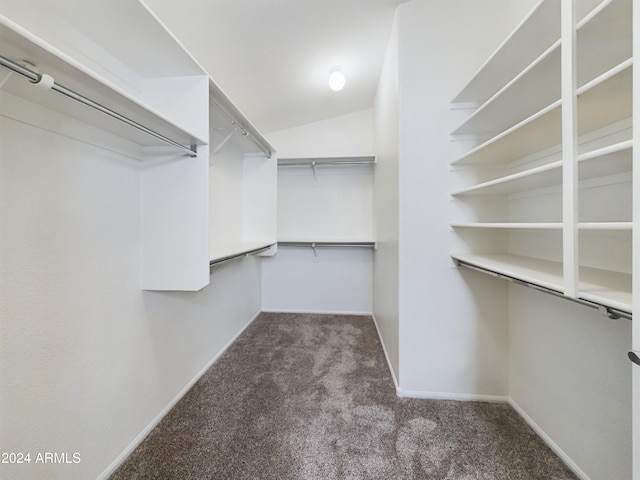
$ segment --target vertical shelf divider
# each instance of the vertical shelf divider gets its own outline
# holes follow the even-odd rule
[[[576,20],[576,8],[574,0],[561,0],[561,82],[562,108],[563,192],[563,260],[564,294],[573,298],[578,297],[579,287],[578,205],[578,170],[577,153],[578,139],[577,116],[577,66],[576,53],[577,43]]]

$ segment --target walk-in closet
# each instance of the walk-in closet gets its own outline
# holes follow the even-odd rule
[[[638,303],[640,195],[637,191],[640,85],[633,58],[640,49],[640,7],[635,0],[308,0],[90,0],[0,0],[0,479],[37,480],[232,478],[243,479],[442,478],[640,480],[640,329],[633,325],[633,306]],[[337,72],[345,75],[339,85],[329,83]]]

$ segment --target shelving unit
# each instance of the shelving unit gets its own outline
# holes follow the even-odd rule
[[[346,157],[330,157],[282,158],[278,160],[279,177],[278,214],[278,246],[284,246],[365,246],[369,247],[374,246],[372,201],[373,169],[375,162],[375,156],[348,156]]]
[[[28,105],[36,104],[90,126],[70,133],[73,138],[91,143],[99,136],[98,143],[140,160],[142,253],[141,287],[148,290],[199,290],[210,283],[210,266],[249,254],[274,254],[276,239],[276,157],[273,149],[203,69],[167,30],[141,0],[124,2],[71,0],[38,4],[40,15],[33,15],[33,6],[25,2],[7,2],[0,17],[0,100],[17,120],[38,123],[39,119],[27,118]],[[112,29],[116,23],[119,28],[116,36]]]
[[[47,128],[63,129],[62,133],[83,142],[99,144],[140,160],[142,253],[141,288],[152,290],[198,290],[208,284],[207,245],[207,162],[204,152],[208,143],[208,75],[153,15],[142,2],[81,1],[72,0],[63,3],[47,2],[38,5],[39,15],[33,15],[33,6],[27,2],[9,2],[4,4],[0,24],[0,53],[6,60],[3,65],[23,65],[27,78],[13,69],[0,68],[0,93],[4,105],[3,112],[21,121]],[[32,114],[31,104],[43,107],[63,118],[73,119],[83,127],[70,132],[64,120],[50,126]],[[113,24],[118,24],[118,35],[113,34]]]
[[[209,264],[215,265],[233,258],[242,258],[248,254],[274,255],[276,250],[277,159],[274,149],[225,94],[214,81],[209,82],[209,103],[211,107],[209,112],[210,138],[209,169],[210,192],[209,197],[210,220],[209,233],[210,242],[209,253]]]
[[[54,5],[50,3],[42,4],[49,22],[33,25],[34,30],[4,16],[0,16],[0,38],[2,45],[0,55],[35,70],[39,73],[50,75],[56,83],[75,91],[179,143],[186,145],[204,145],[208,143],[206,131],[206,105],[201,105],[201,96],[207,89],[207,76],[200,67],[155,20],[141,3],[133,2],[115,7],[107,2],[100,1],[91,3],[95,8],[88,8],[80,2],[70,2],[69,8],[74,8],[74,22]],[[73,117],[127,139],[142,146],[160,146],[164,144],[149,136],[61,95],[54,94],[46,88],[38,88],[13,73],[4,79],[3,91]],[[126,39],[136,43],[140,40],[136,31],[128,31],[123,25],[121,33],[108,41],[101,36],[105,27],[91,27],[107,19],[124,13],[140,23],[139,27],[148,33],[144,47],[150,46],[143,56],[138,48],[131,48]],[[169,98],[161,92],[172,91],[176,96]],[[24,18],[18,8],[13,18]],[[32,18],[24,14],[25,20]]]
[[[452,133],[452,138],[472,143],[470,150],[452,161],[453,172],[464,186],[450,192],[459,207],[459,217],[450,224],[467,246],[469,251],[451,254],[458,263],[501,275],[623,312],[631,312],[632,153],[634,144],[631,134],[632,46],[631,0],[605,0],[594,5],[581,2],[579,20],[574,23],[575,39],[559,27],[572,19],[567,13],[571,3],[558,0],[542,0],[452,101],[452,108],[468,108],[471,114]],[[562,47],[575,52],[576,71],[564,68],[569,59],[560,55]],[[576,151],[576,182],[571,181],[572,149]],[[563,131],[577,131],[577,142],[563,137]],[[574,98],[567,94],[572,89],[562,88],[572,84],[577,85]],[[573,101],[577,105],[575,118],[568,114]],[[570,286],[574,278],[578,278],[576,294]]]

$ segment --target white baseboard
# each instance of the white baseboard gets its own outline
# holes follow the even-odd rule
[[[581,470],[578,466],[551,438],[512,398],[509,398],[509,403],[511,406],[525,421],[536,433],[573,472],[577,476],[582,480],[590,480],[587,474]]]
[[[247,322],[233,338],[228,341],[225,345],[185,386],[152,420],[130,444],[105,470],[96,480],[105,480],[111,476],[115,471],[128,457],[169,412],[184,396],[193,386],[222,355],[261,313],[260,310]]]
[[[424,399],[446,400],[469,401],[477,401],[495,403],[509,403],[509,397],[492,395],[471,394],[461,393],[442,392],[416,391],[406,390],[399,387],[396,389],[398,397],[402,397]]]
[[[382,348],[384,353],[388,368],[392,377],[397,393],[399,386],[398,380],[397,378],[388,354],[388,352],[384,342],[384,340],[381,334],[377,320],[373,312],[371,315],[373,319]]]
[[[311,310],[289,309],[263,309],[263,312],[268,313],[284,313],[307,314],[316,314],[339,315],[344,315],[367,316],[372,316],[372,312],[368,311],[341,311],[319,310]]]

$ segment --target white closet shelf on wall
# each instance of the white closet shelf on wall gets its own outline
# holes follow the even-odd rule
[[[209,115],[210,137],[209,168],[209,211],[210,267],[235,259],[240,259],[250,254],[274,255],[276,242],[277,178],[276,156],[275,151],[258,130],[211,78],[209,84]]]
[[[149,31],[153,32],[158,45],[167,47],[166,52],[155,61],[172,64],[171,54],[182,55],[174,64],[175,71],[170,72],[163,66],[164,71],[154,76],[152,72],[159,69],[149,60],[137,66],[137,71],[115,59],[121,51],[115,52],[104,61],[104,66],[98,65],[96,60],[86,61],[93,56],[89,51],[79,51],[83,44],[92,45],[78,30],[69,26],[66,34],[78,41],[68,47],[74,56],[60,50],[4,16],[0,16],[0,56],[44,77],[40,83],[36,84],[7,69],[0,69],[0,84],[3,91],[78,119],[142,146],[166,146],[166,142],[70,98],[68,94],[62,94],[52,91],[50,79],[55,82],[53,90],[59,88],[76,93],[188,149],[193,145],[207,145],[206,129],[198,123],[204,117],[205,107],[184,113],[180,109],[188,110],[199,89],[206,88],[206,75],[195,62],[183,52],[177,52],[175,47],[169,47],[171,40],[165,30],[150,27]],[[189,92],[184,98],[162,99],[159,92],[170,86],[174,88],[182,86]],[[132,15],[152,25],[155,19],[143,20],[148,13],[140,4],[131,3]],[[65,44],[72,41],[64,37],[60,43]],[[169,104],[183,102],[177,106]],[[151,51],[148,57],[155,57]]]
[[[573,4],[557,0],[542,0],[487,61],[451,103],[452,108],[465,108],[472,112],[452,133],[452,138],[476,142],[468,152],[453,160],[453,171],[466,185],[451,192],[465,218],[450,223],[470,252],[451,254],[458,264],[555,292],[572,300],[605,306],[629,317],[632,310],[631,274],[632,256],[632,161],[634,141],[631,137],[632,113],[632,0],[603,0],[589,12],[579,12],[577,21],[563,9]],[[563,110],[575,102],[578,116],[563,115]],[[576,132],[576,141],[562,137],[563,132]],[[561,48],[574,54],[574,58],[560,57]],[[560,23],[576,21],[560,33]],[[575,166],[575,181],[566,175]],[[575,71],[562,63],[570,61],[576,65]],[[566,86],[577,85],[575,93]],[[576,36],[568,34],[574,28]]]
[[[216,109],[222,115],[210,115],[210,154],[214,155],[229,142],[245,154],[261,154],[270,159],[274,153],[274,149],[264,138],[253,124],[249,121],[216,83],[210,78],[209,87],[209,100],[212,109]]]

